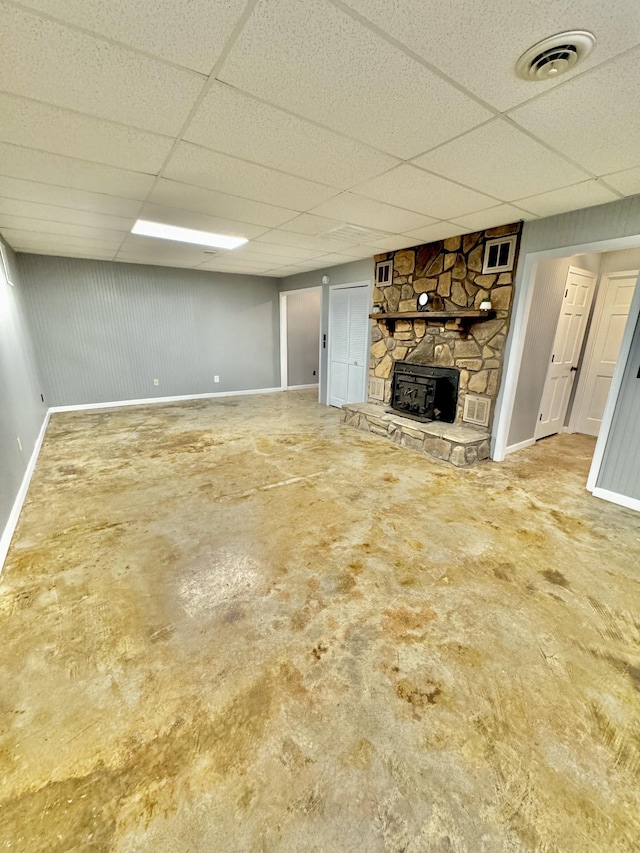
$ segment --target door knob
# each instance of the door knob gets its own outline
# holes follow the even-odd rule
[[[577,371],[579,369],[575,366],[573,366],[569,369],[573,372]]]

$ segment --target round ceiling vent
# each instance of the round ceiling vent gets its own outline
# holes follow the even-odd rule
[[[568,31],[546,38],[526,50],[516,63],[515,72],[521,79],[536,81],[552,79],[572,69],[589,55],[595,45],[596,40],[593,34],[587,31]]]

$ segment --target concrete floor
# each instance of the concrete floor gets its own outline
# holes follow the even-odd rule
[[[498,464],[461,471],[338,423],[338,412],[316,405],[308,392],[54,415],[0,585],[0,848],[18,851],[97,851],[167,853],[394,851],[638,851],[640,841],[640,516],[592,498],[583,490],[594,440],[578,436],[555,436]]]

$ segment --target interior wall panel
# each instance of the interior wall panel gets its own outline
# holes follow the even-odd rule
[[[638,425],[640,418],[640,319],[635,328],[629,359],[626,366],[598,478],[597,487],[640,502],[640,453],[638,449]]]
[[[26,283],[27,308],[48,406],[69,405],[277,387],[279,383],[278,281],[272,278],[36,255],[20,255],[20,261]]]
[[[46,413],[46,407],[40,397],[42,388],[40,380],[25,311],[23,282],[14,253],[6,246],[6,250],[13,286],[8,284],[0,266],[0,534],[4,530],[31,456]]]

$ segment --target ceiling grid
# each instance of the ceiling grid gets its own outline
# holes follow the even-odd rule
[[[285,276],[520,219],[526,220],[614,200],[640,191],[640,119],[633,107],[640,87],[640,11],[635,0],[621,0],[615,8],[589,1],[561,4],[538,0],[515,7],[504,0],[488,0],[476,12],[463,0],[193,0],[186,6],[167,0],[151,4],[93,0],[0,0],[0,20],[6,44],[0,59],[0,234],[18,251],[246,273]],[[558,80],[527,82],[515,76],[515,61],[534,41],[576,26],[592,31],[598,43],[584,63]],[[159,241],[129,232],[138,217],[189,228],[245,237],[249,242],[240,248],[211,255],[203,247]],[[366,229],[361,236],[344,239],[332,233],[346,224]]]

